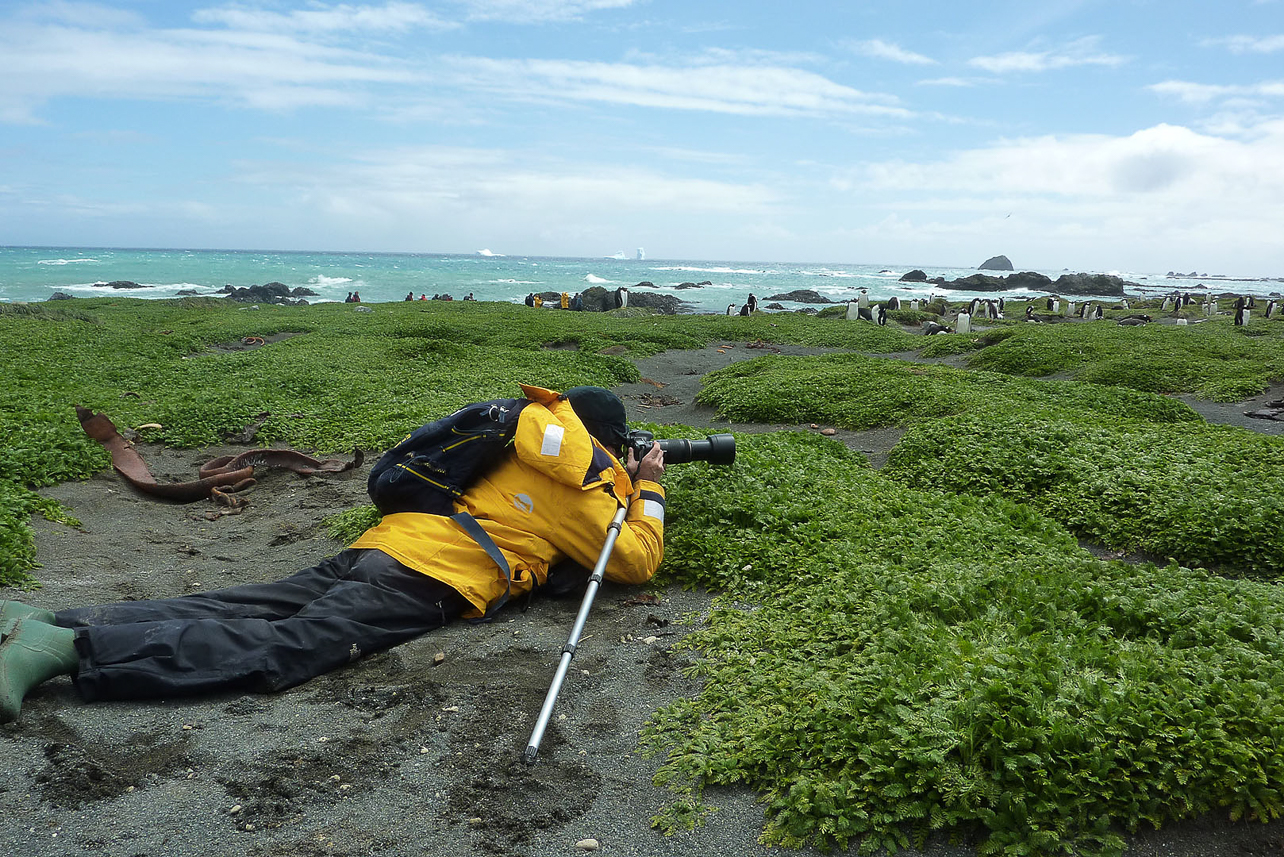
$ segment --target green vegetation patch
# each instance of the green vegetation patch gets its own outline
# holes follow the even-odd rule
[[[1230,427],[1196,424],[1094,423],[1090,420],[1011,415],[965,416],[912,427],[893,450],[883,474],[907,484],[980,495],[995,494],[1026,502],[1081,536],[1115,550],[1143,551],[1190,565],[1222,566],[1276,578],[1284,564],[1284,439]]]
[[[1220,401],[1238,401],[1259,394],[1272,381],[1284,377],[1284,329],[1277,320],[1256,319],[1249,328],[1234,327],[1229,319],[1221,318],[1185,326],[1152,324],[1130,327],[1105,322],[1046,324],[1023,324],[1004,329],[1005,336],[972,355],[967,363],[971,368],[1016,375],[1039,376],[1067,373],[1077,380],[1161,393],[1192,393],[1202,398]],[[1247,329],[1258,335],[1243,335]]]
[[[1218,808],[1237,818],[1277,818],[1284,779],[1284,600],[1275,586],[1180,568],[1104,562],[1079,550],[1069,533],[1023,504],[903,487],[866,468],[858,455],[806,433],[740,437],[737,467],[727,471],[695,464],[672,469],[666,573],[681,582],[728,590],[707,622],[684,642],[702,653],[693,674],[705,679],[702,692],[658,711],[644,732],[644,746],[665,758],[656,781],[675,790],[677,800],[656,824],[674,830],[699,821],[708,785],[742,784],[765,793],[768,844],[860,845],[862,853],[921,844],[932,831],[981,831],[980,854],[1119,854],[1122,833]]]
[[[788,423],[816,422],[857,430],[886,426],[904,426],[966,412],[1001,413],[1080,412],[1108,419],[1140,419],[1161,422],[1199,422],[1199,415],[1181,402],[1128,389],[1022,378],[988,372],[968,371],[938,364],[917,363],[852,354],[834,354],[809,358],[768,356],[738,363],[707,375],[697,401],[717,408],[720,417],[739,422]]]

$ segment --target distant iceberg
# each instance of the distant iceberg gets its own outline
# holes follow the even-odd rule
[[[645,253],[644,248],[638,247],[636,253],[636,257],[638,261],[643,261],[645,258]]]
[[[499,254],[495,253],[488,249],[482,249],[477,251],[478,255],[486,257],[501,257],[505,254]]]
[[[626,254],[621,251],[606,257],[607,258],[617,260],[623,260],[627,258]]]

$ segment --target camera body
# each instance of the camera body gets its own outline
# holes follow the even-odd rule
[[[640,461],[652,448],[655,444],[659,444],[665,455],[665,464],[687,463],[698,460],[717,465],[732,465],[735,457],[735,440],[731,434],[716,434],[707,436],[705,440],[673,439],[656,440],[651,432],[643,430],[632,430],[627,434],[625,449],[626,461],[628,451],[632,450],[636,461]]]

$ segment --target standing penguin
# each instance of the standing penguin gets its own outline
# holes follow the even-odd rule
[[[618,287],[615,292],[615,298],[616,308],[623,308],[628,306],[628,289],[624,287]]]
[[[731,316],[735,314],[735,304],[733,303],[728,305],[726,312],[726,316]]]
[[[750,293],[748,296],[749,313],[751,314],[757,311],[758,300],[754,294]]]
[[[739,315],[743,317],[747,317],[750,316],[751,312],[750,304],[746,303],[740,308]]]

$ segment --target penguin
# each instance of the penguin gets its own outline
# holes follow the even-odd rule
[[[886,326],[887,314],[885,306],[881,305],[877,305],[871,309],[874,311],[874,322],[880,326]]]
[[[886,304],[886,308],[889,310],[900,310],[900,300],[894,296],[889,298]]]
[[[743,317],[748,317],[751,313],[751,309],[750,304],[746,303],[746,304],[742,306],[738,314]]]
[[[874,321],[872,308],[868,307],[858,307],[858,318],[861,320]]]
[[[1005,310],[1005,299],[1002,297],[1000,297],[998,303],[998,307],[1000,315],[999,317],[1002,318],[1002,315]]]
[[[726,316],[731,316],[735,314],[735,304],[733,303],[728,305],[726,312]]]
[[[1243,296],[1236,298],[1233,307],[1233,326],[1243,326],[1245,320],[1247,301]]]
[[[924,335],[933,335],[950,333],[949,328],[935,322],[929,321],[923,322],[923,329]]]
[[[1268,318],[1274,317],[1273,316],[1276,304],[1276,300],[1272,299],[1268,302],[1265,312],[1265,317]]]
[[[1036,316],[1031,305],[1027,305],[1025,312],[1025,322],[1042,323],[1042,319]]]
[[[1173,299],[1169,296],[1165,296],[1161,303],[1160,312],[1167,312],[1173,308]]]
[[[1054,310],[1054,298],[1050,295],[1046,300],[1046,308],[1049,312]]]
[[[973,298],[969,304],[967,314],[974,317],[981,302],[979,298]]]
[[[1153,320],[1150,316],[1142,314],[1135,314],[1118,320],[1117,324],[1121,326],[1137,326],[1147,324]]]
[[[748,296],[748,302],[749,310],[750,314],[751,314],[757,311],[758,300],[754,294],[750,293]]]

